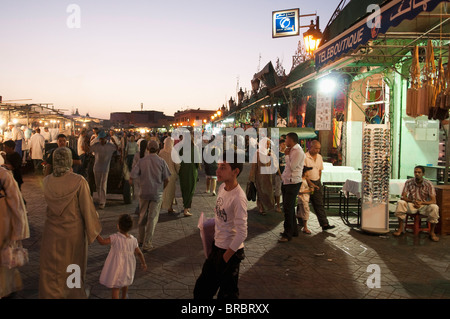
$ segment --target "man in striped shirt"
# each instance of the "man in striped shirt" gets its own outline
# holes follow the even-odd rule
[[[416,166],[414,170],[414,177],[406,181],[402,194],[402,198],[398,202],[395,214],[398,218],[399,222],[399,227],[397,231],[392,234],[395,236],[400,236],[403,232],[404,221],[407,213],[412,214],[418,213],[427,217],[427,221],[431,223],[430,238],[433,241],[439,241],[439,240],[434,231],[439,218],[439,208],[436,204],[436,195],[434,187],[431,182],[423,178],[425,168],[422,166]]]

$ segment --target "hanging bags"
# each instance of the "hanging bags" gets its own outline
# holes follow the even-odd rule
[[[430,119],[430,114],[432,114],[436,101],[437,92],[436,91],[436,68],[434,58],[434,52],[431,40],[428,40],[426,52],[426,60],[423,71],[424,79],[419,95],[420,100],[419,105],[418,115],[427,115]],[[420,95],[423,94],[423,96]]]
[[[418,105],[420,82],[420,72],[419,57],[418,48],[419,47],[415,46],[413,51],[413,55],[411,68],[410,72],[411,80],[411,87],[407,91],[406,114],[411,117],[417,117]],[[450,103],[450,98],[449,101]]]

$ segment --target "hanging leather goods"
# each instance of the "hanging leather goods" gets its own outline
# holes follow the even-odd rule
[[[407,91],[406,108],[406,114],[411,117],[417,117],[418,105],[418,97],[420,85],[420,71],[419,58],[418,47],[417,44],[414,48],[412,61],[410,73],[411,80],[411,84],[410,89],[409,87]],[[450,103],[450,98],[449,101]]]
[[[446,86],[445,94],[446,98],[444,108],[448,111],[450,108],[450,68],[448,64],[447,65],[447,70],[445,78]],[[450,61],[450,43],[449,46],[449,60],[447,61]]]
[[[446,82],[445,78],[446,76],[442,62],[442,58],[439,59],[438,68],[438,75],[436,85],[437,83],[436,88],[437,94],[435,106],[433,109],[432,118],[435,120],[442,118],[445,114],[441,111],[445,111],[445,107],[446,97],[445,93],[446,91]]]
[[[436,100],[436,82],[437,78],[436,73],[436,68],[434,58],[434,52],[431,40],[428,40],[426,52],[426,62],[423,70],[424,72],[424,81],[422,86],[422,90],[425,97],[423,97],[425,103],[420,102],[419,107],[419,115],[427,115],[431,120]]]

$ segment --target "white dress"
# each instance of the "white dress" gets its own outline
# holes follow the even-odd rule
[[[100,276],[100,283],[109,288],[120,288],[131,285],[133,281],[136,267],[136,258],[134,254],[135,250],[138,246],[137,239],[133,236],[127,237],[121,233],[118,232],[110,236],[111,242],[111,248],[106,260]]]

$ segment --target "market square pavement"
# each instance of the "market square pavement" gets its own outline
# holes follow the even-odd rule
[[[330,224],[336,225],[335,229],[323,233],[313,212],[309,223],[312,235],[301,234],[288,243],[278,243],[279,234],[283,229],[283,215],[274,211],[262,217],[258,214],[255,202],[248,202],[248,237],[245,243],[245,260],[241,263],[239,287],[241,299],[397,299],[424,298],[443,299],[450,298],[450,237],[444,236],[436,243],[429,240],[427,234],[423,233],[416,237],[410,232],[401,237],[370,235],[344,225],[336,211],[329,213]],[[134,283],[129,288],[129,299],[192,299],[196,279],[199,275],[205,258],[197,224],[201,211],[208,217],[213,217],[216,197],[205,193],[205,171],[199,171],[200,178],[193,201],[192,217],[170,216],[166,211],[162,211],[154,235],[154,250],[145,253],[148,269],[146,273],[142,271],[138,260]],[[32,173],[24,174],[22,189],[27,205],[31,237],[22,243],[29,250],[30,262],[20,269],[25,289],[15,294],[13,298],[34,299],[38,297],[39,268],[39,255],[42,232],[45,220],[46,206],[42,189],[42,177],[37,177]],[[87,277],[86,285],[91,299],[110,299],[110,290],[99,283],[99,277],[110,247],[94,243],[89,246]],[[125,206],[120,195],[107,195],[107,208],[98,211],[103,228],[102,235],[107,236],[115,232],[117,219],[121,213],[130,213],[134,218],[135,224],[131,234],[137,237],[137,217],[134,213],[139,200]],[[370,288],[367,283],[375,283],[369,265],[378,265],[381,279],[379,287]],[[248,179],[249,164],[245,164],[245,168],[238,180],[244,190]],[[178,204],[173,208],[182,212],[182,200],[178,182],[176,196]],[[394,230],[398,223],[391,213],[390,229]]]

